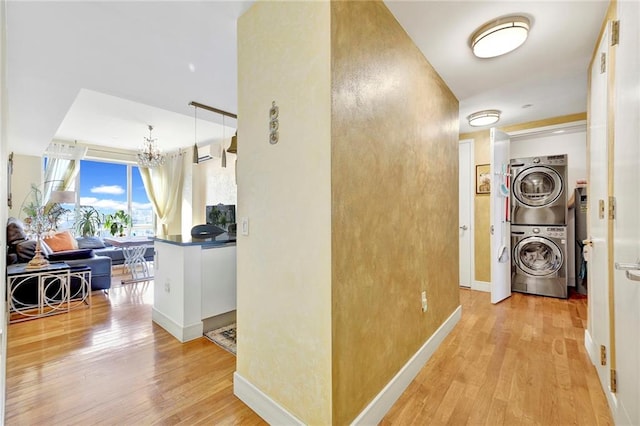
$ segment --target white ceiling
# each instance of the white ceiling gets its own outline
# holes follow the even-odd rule
[[[22,154],[41,155],[51,139],[72,140],[121,148],[136,148],[148,134],[147,125],[151,124],[163,150],[194,144],[193,109],[187,103],[195,101],[234,113],[237,109],[236,20],[253,1],[153,1],[27,2],[10,0],[7,7],[9,150]],[[501,126],[586,111],[587,68],[607,5],[606,1],[407,1],[386,0],[386,4],[460,101],[461,132],[472,131],[463,118],[477,110],[490,108],[503,111]],[[475,29],[489,20],[512,13],[528,16],[532,22],[530,37],[521,48],[504,57],[482,60],[474,57],[468,47],[468,38]],[[221,127],[198,122],[198,141],[219,137]],[[198,109],[198,118],[221,124],[221,116]],[[227,119],[226,125],[233,128],[237,124]]]

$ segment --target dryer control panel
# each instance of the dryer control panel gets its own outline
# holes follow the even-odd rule
[[[545,232],[548,237],[555,238],[562,238],[562,239],[566,238],[566,227],[547,227]]]

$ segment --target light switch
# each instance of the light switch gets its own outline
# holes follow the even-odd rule
[[[249,218],[247,217],[242,217],[241,220],[241,234],[247,236],[249,235]]]

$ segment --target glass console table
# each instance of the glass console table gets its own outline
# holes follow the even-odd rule
[[[91,270],[89,266],[83,266],[71,267],[65,263],[59,262],[37,270],[26,269],[26,264],[7,265],[7,307],[9,314],[9,322],[13,323],[68,312],[72,309],[83,306],[91,306]]]

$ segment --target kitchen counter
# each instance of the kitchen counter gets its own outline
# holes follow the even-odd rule
[[[203,333],[204,320],[234,311],[236,307],[236,247],[235,238],[225,233],[213,238],[194,238],[190,236],[172,235],[153,238],[156,254],[154,264],[154,303],[152,311],[152,320],[166,330],[180,341],[184,342],[201,337]]]
[[[188,235],[171,235],[154,237],[153,240],[175,245],[184,246],[192,246],[196,245],[205,247],[212,246],[220,246],[224,245],[235,244],[236,240],[236,234],[223,233],[215,237],[205,238],[199,238]]]

